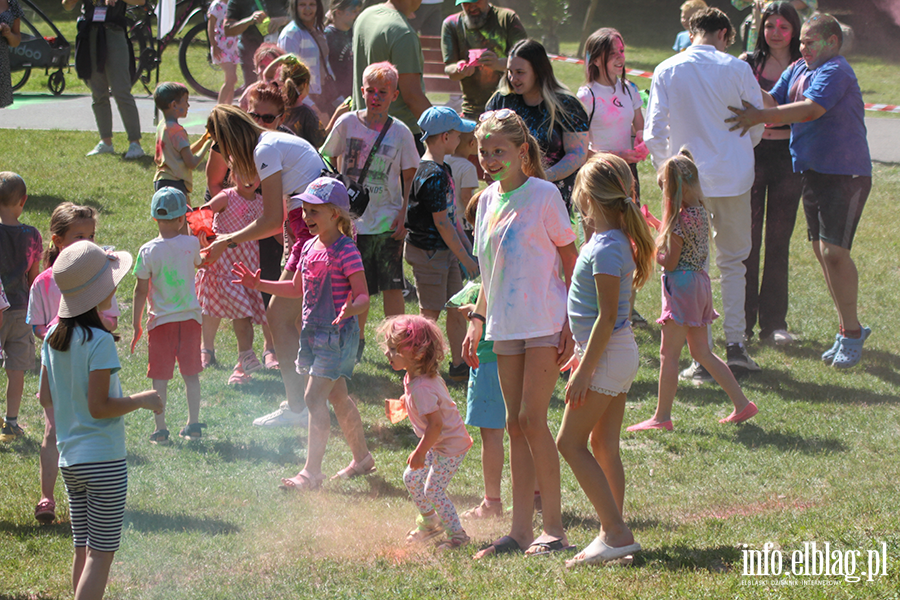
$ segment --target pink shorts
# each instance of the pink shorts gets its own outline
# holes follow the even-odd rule
[[[187,321],[171,322],[156,326],[148,332],[148,351],[149,355],[148,378],[167,381],[173,378],[176,359],[182,376],[191,376],[198,375],[203,369],[201,362],[201,324],[192,319]]]

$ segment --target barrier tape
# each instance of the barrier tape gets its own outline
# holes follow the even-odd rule
[[[896,105],[869,103],[864,103],[865,110],[879,112],[884,112],[900,114],[900,105]],[[566,63],[584,65],[584,59],[577,59],[563,56],[553,55],[548,55],[551,60]],[[626,69],[626,74],[633,76],[647,78],[652,78],[652,72],[643,71],[634,69]]]

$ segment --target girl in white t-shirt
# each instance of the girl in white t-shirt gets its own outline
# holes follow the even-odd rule
[[[561,519],[559,456],[547,423],[548,404],[560,370],[572,354],[574,346],[566,315],[566,293],[577,257],[575,235],[557,186],[544,180],[540,149],[522,119],[510,108],[484,113],[476,133],[481,167],[495,181],[479,197],[473,240],[484,283],[474,311],[469,314],[469,325],[462,351],[469,366],[478,367],[477,348],[484,327],[498,357],[498,370],[506,406],[513,485],[513,516],[511,532],[483,549],[475,558],[524,549],[531,555],[570,549]],[[543,509],[543,532],[535,540],[532,528],[532,509],[536,478],[541,493]]]
[[[65,202],[56,207],[52,213],[50,223],[51,243],[44,253],[46,268],[33,282],[30,291],[26,322],[31,325],[36,336],[43,341],[51,326],[57,324],[61,293],[52,275],[52,267],[62,250],[80,240],[94,240],[96,225],[96,211],[91,207]],[[41,498],[34,511],[35,517],[40,523],[49,523],[55,519],[55,506],[54,489],[58,474],[58,458],[56,430],[53,407],[49,406],[44,410],[45,430],[40,452],[40,470]],[[110,308],[98,313],[106,328],[114,332],[120,312],[114,295]]]
[[[612,153],[624,159],[631,167],[635,186],[634,199],[639,202],[640,190],[636,164],[648,156],[643,140],[644,117],[641,111],[642,101],[638,88],[625,78],[625,44],[620,32],[611,28],[601,28],[590,35],[585,44],[585,75],[587,84],[578,89],[577,96],[585,106],[590,118],[589,141],[589,154],[601,152]]]
[[[403,315],[388,319],[379,329],[378,333],[392,368],[397,371],[405,371],[402,409],[409,417],[415,432],[420,439],[415,449],[407,459],[408,466],[403,475],[404,482],[420,513],[417,519],[417,526],[407,534],[407,543],[421,543],[434,539],[446,530],[448,539],[437,546],[440,551],[466,545],[470,541],[461,524],[456,508],[445,491],[473,443],[445,384],[438,371],[445,353],[445,345],[441,331],[433,321],[419,315]]]

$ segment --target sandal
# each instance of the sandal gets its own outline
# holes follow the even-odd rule
[[[479,553],[489,549],[493,548],[493,552],[483,556],[495,556],[513,553],[521,553],[522,549],[516,540],[510,536],[504,536],[478,549]]]
[[[374,473],[377,469],[374,458],[370,452],[360,463],[353,459],[348,466],[341,470],[331,478],[332,480],[339,479],[351,479],[356,477],[368,475]]]
[[[278,487],[283,490],[288,491],[295,491],[316,490],[320,488],[325,478],[323,474],[317,475],[313,475],[304,470],[292,478],[282,478],[282,483]]]
[[[215,350],[201,349],[201,365],[203,369],[205,369],[211,366],[217,365]]]
[[[556,539],[540,540],[540,538],[529,545],[528,550],[537,549],[533,552],[526,551],[526,557],[547,556],[554,553],[576,551],[576,545],[564,544],[562,539]]]
[[[165,445],[169,443],[169,431],[166,429],[159,429],[154,432],[150,435],[149,440],[152,444]]]
[[[449,538],[436,546],[436,551],[441,552],[461,547],[468,544],[470,542],[470,538],[465,531],[459,531],[447,537]]]
[[[243,371],[240,364],[235,366],[235,367],[233,372],[229,378],[227,382],[228,385],[241,385],[249,383],[251,380],[251,376]]]
[[[258,359],[252,349],[239,353],[239,363],[244,373],[248,375],[263,369],[263,366]]]
[[[425,517],[420,514],[416,518],[417,527],[411,530],[407,533],[406,540],[406,544],[415,544],[424,543],[442,534],[444,530],[439,518],[436,514],[429,517]]]
[[[268,350],[263,353],[263,359],[265,368],[269,370],[279,370],[279,363],[275,354],[273,351]]]
[[[858,338],[849,338],[845,336],[841,336],[840,345],[834,357],[832,366],[836,368],[845,369],[855,366],[860,362],[862,354],[862,348],[865,341],[871,334],[871,329],[867,327],[861,327],[861,336]]]
[[[34,513],[36,520],[43,524],[48,524],[53,522],[56,518],[55,511],[56,505],[53,499],[44,498],[36,506]]]
[[[195,422],[187,425],[179,432],[179,436],[185,439],[192,440],[200,440],[202,437],[202,429],[207,427],[205,423]]]
[[[636,543],[621,547],[611,547],[601,540],[598,535],[578,556],[566,562],[566,567],[570,568],[579,565],[591,565],[609,562],[621,561],[641,550],[640,544]],[[624,564],[631,564],[627,560]]]

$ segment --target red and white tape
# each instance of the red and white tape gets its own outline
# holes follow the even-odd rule
[[[895,113],[900,114],[900,106],[896,105],[884,104],[866,103],[864,106],[865,110],[879,112]],[[584,64],[584,60],[555,55],[548,55],[551,60],[571,64]],[[643,71],[634,69],[626,69],[626,74],[633,76],[647,78],[652,78],[652,72]]]

